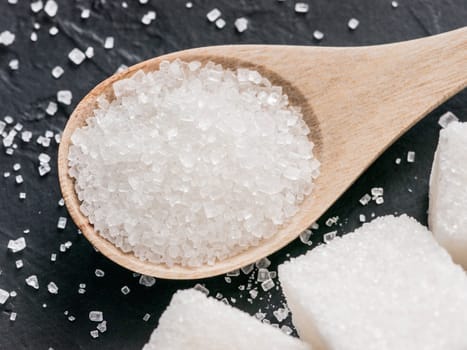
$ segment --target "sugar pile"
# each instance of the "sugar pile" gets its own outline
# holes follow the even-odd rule
[[[312,154],[313,144],[308,138],[309,130],[298,109],[289,106],[287,97],[279,86],[274,86],[257,72],[248,69],[226,70],[212,62],[203,66],[198,62],[161,62],[160,70],[146,74],[140,70],[130,78],[116,82],[113,87],[116,99],[110,102],[101,97],[93,117],[88,118],[88,125],[74,132],[69,154],[70,175],[75,178],[75,185],[82,211],[100,234],[126,252],[132,251],[137,257],[155,262],[196,266],[206,263],[211,264],[241,251],[272,235],[298,211],[298,204],[312,191],[312,180],[319,175],[319,163]]]
[[[462,265],[467,269],[467,217],[465,213],[467,206],[467,124],[453,121],[440,131],[439,144],[434,158],[430,181],[429,224],[431,230],[440,244],[446,248],[456,262]]]
[[[192,289],[176,292],[173,297],[170,304],[160,319],[158,328],[154,331],[149,341],[142,350],[168,349],[173,350],[198,349],[209,350],[248,350],[252,349],[261,350],[309,350],[310,348],[299,340],[285,334],[280,330],[269,325],[263,323],[250,315],[220,301],[207,297],[201,292]]]
[[[467,349],[467,276],[459,265],[454,264],[445,250],[438,245],[429,231],[413,219],[404,215],[399,217],[389,216],[378,218],[342,238],[336,238],[328,244],[317,247],[305,255],[279,266],[279,276],[288,305],[292,312],[292,319],[302,339],[312,344],[314,349],[354,350],[369,349],[388,350],[396,349],[419,350],[436,350],[443,349],[458,350]]]

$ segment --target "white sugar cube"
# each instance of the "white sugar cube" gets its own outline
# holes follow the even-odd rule
[[[74,48],[69,52],[68,57],[75,65],[79,65],[86,59],[86,55],[80,49],[76,48]]]
[[[284,334],[279,330],[263,323],[247,314],[213,298],[206,297],[203,293],[191,289],[177,292],[173,296],[170,304],[160,319],[158,328],[154,331],[149,341],[145,346],[144,350],[168,349],[173,350],[198,349],[209,350],[248,350],[252,349],[259,350],[304,350],[310,348],[297,339]]]
[[[459,266],[453,263],[446,251],[438,245],[429,231],[415,220],[405,215],[399,217],[385,216],[364,225],[353,233],[335,239],[326,245],[319,246],[305,255],[279,266],[279,277],[292,315],[292,319],[302,339],[312,344],[314,349],[352,350],[373,349],[383,350],[396,349],[418,350],[467,349],[467,276]]]
[[[466,212],[467,204],[467,123],[460,123],[454,121],[440,131],[439,143],[434,158],[430,181],[429,220],[429,227],[440,244],[448,250],[454,261],[460,264],[467,270],[467,216]]]

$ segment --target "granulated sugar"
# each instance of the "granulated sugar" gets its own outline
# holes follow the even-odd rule
[[[319,175],[319,163],[312,155],[313,144],[308,139],[309,130],[297,109],[289,106],[288,100],[280,87],[274,86],[257,72],[248,69],[224,70],[220,65],[177,62],[161,62],[160,71],[149,73],[137,72],[130,79],[122,80],[114,84],[115,100],[110,102],[101,97],[93,117],[88,118],[88,125],[74,132],[69,155],[70,175],[76,179],[75,187],[81,203],[81,209],[100,234],[126,252],[133,251],[139,259],[170,264],[176,263],[192,266],[211,264],[241,251],[272,235],[298,211],[298,204],[312,191],[312,180]]]

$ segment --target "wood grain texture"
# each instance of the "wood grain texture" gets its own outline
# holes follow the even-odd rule
[[[60,186],[68,210],[73,220],[92,244],[111,260],[133,271],[162,278],[177,279],[195,279],[219,275],[251,263],[276,251],[294,239],[313,222],[317,220],[380,154],[401,135],[433,109],[467,86],[467,27],[428,38],[378,46],[338,48],[326,47],[278,46],[257,45],[208,47],[177,52],[145,61],[107,79],[94,88],[78,105],[70,117],[65,129],[59,149],[58,162]],[[179,266],[169,267],[142,261],[130,254],[126,254],[96,233],[79,208],[80,203],[75,192],[73,179],[68,176],[68,153],[72,131],[84,125],[96,107],[96,98],[102,94],[113,99],[112,84],[116,81],[130,76],[139,70],[150,71],[157,70],[161,60],[173,60],[177,58],[184,60],[214,61],[229,68],[248,67],[256,69],[275,84],[282,85],[292,104],[302,108],[305,120],[310,127],[317,157],[322,163],[320,176],[315,182],[314,192],[301,204],[300,210],[291,221],[274,235],[259,245],[214,265],[191,268]]]

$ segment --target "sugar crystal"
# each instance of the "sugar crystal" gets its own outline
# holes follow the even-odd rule
[[[13,59],[9,62],[9,66],[11,70],[18,70],[19,68],[19,60],[17,59]]]
[[[145,275],[141,275],[140,279],[139,280],[139,284],[147,287],[151,287],[156,283],[156,279],[154,277]]]
[[[225,27],[226,23],[226,21],[224,19],[220,18],[215,21],[216,28],[221,29]]]
[[[351,18],[348,22],[348,27],[351,31],[352,30],[358,29],[357,28],[359,24],[359,20],[355,19],[356,18]]]
[[[40,12],[43,8],[43,4],[42,0],[36,0],[38,1],[31,2],[30,7],[32,11],[32,12],[36,13]]]
[[[275,285],[273,281],[271,280],[273,279],[269,279],[261,283],[261,286],[264,291],[268,291],[274,287]]]
[[[114,38],[112,37],[106,37],[104,44],[104,48],[107,49],[112,49],[114,46]]]
[[[9,240],[8,245],[7,247],[13,252],[11,253],[16,253],[21,251],[25,249],[26,247],[26,242],[24,237],[21,237],[15,240]]]
[[[89,319],[94,322],[99,322],[103,321],[103,313],[100,311],[93,311],[89,312]]]
[[[446,128],[450,123],[459,121],[458,117],[453,113],[450,111],[448,111],[442,115],[441,116],[438,121],[438,123],[442,128]]]
[[[10,318],[10,321],[15,321],[17,317],[17,313],[15,312],[11,312],[10,316],[9,320]]]
[[[53,26],[49,29],[49,33],[52,37],[53,36],[57,35],[59,31],[57,27]]]
[[[79,49],[78,48],[74,48],[73,50],[69,52],[68,57],[75,65],[79,65],[86,59],[86,55]]]
[[[45,13],[50,17],[54,17],[57,13],[58,9],[58,5],[56,1],[52,0],[48,0],[45,5],[44,10]]]
[[[99,332],[103,333],[107,331],[107,323],[105,320],[103,321],[96,326],[97,330],[99,330]]]
[[[60,66],[55,66],[52,70],[51,74],[55,79],[59,79],[63,74],[64,73],[64,69]]]
[[[415,162],[415,152],[413,151],[409,151],[407,154],[407,161],[408,163],[412,163]]]
[[[146,322],[150,319],[151,315],[147,313],[143,316],[143,320]]]
[[[99,337],[99,331],[97,330],[93,330],[89,332],[91,333],[90,334],[93,339],[94,337],[94,339]]]
[[[59,289],[57,285],[53,282],[50,282],[47,287],[49,293],[52,294],[58,294]]]
[[[149,25],[152,21],[156,19],[156,12],[154,11],[149,11],[145,14],[144,14],[141,20],[142,23],[146,25]]]
[[[80,19],[88,19],[90,16],[90,9],[82,9],[80,17],[82,18]]]
[[[63,217],[59,217],[57,224],[57,228],[60,229],[65,229],[66,227],[67,222],[67,218]]]
[[[242,33],[248,29],[248,26],[249,22],[247,18],[242,17],[235,19],[234,25],[236,29],[239,33]]]
[[[295,12],[300,13],[307,13],[309,11],[309,7],[308,3],[301,2],[297,2],[296,4],[295,2]]]
[[[12,44],[14,42],[15,38],[15,34],[14,34],[7,30],[8,31],[1,32],[0,35],[0,44],[3,44],[4,46],[8,46]]]
[[[0,305],[1,305],[5,304],[9,297],[10,297],[10,293],[9,293],[6,291],[0,288]]]
[[[207,13],[206,18],[211,22],[215,22],[221,15],[221,11],[216,8],[213,9]]]
[[[23,262],[20,258],[19,260],[16,260],[15,264],[17,269],[21,269],[24,265],[23,266]]]
[[[39,283],[38,279],[36,275],[31,275],[25,279],[26,284],[31,287],[37,290],[39,289]]]
[[[126,295],[130,293],[130,288],[127,286],[123,286],[121,289],[122,294]]]
[[[319,40],[319,41],[323,39],[324,37],[324,33],[318,30],[315,30],[313,33],[313,35],[314,39]]]
[[[72,95],[71,91],[67,90],[61,90],[57,92],[57,98],[58,102],[59,102],[66,105],[70,105],[72,100]]]

